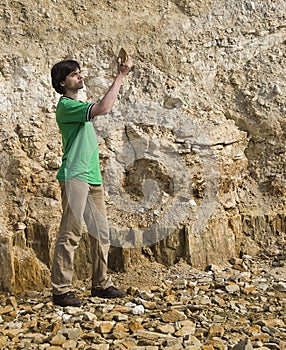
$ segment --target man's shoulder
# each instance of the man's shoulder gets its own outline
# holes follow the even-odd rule
[[[86,101],[76,100],[69,97],[63,96],[62,95],[58,102],[57,107],[59,109],[66,109],[74,107],[77,107],[88,108],[88,106],[92,104],[92,102]]]

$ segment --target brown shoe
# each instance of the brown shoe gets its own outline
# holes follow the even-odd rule
[[[127,295],[125,291],[121,291],[114,287],[115,286],[111,286],[105,289],[95,288],[91,290],[91,295],[92,297],[109,298],[121,298]]]
[[[57,295],[53,294],[53,303],[56,305],[63,306],[61,307],[72,306],[80,306],[82,303],[81,299],[75,296],[73,292],[69,291],[69,292],[63,294]]]

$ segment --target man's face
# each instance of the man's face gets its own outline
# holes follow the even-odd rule
[[[65,81],[63,82],[66,89],[66,90],[75,91],[76,91],[83,88],[84,84],[80,69],[76,69],[68,75],[66,77]]]

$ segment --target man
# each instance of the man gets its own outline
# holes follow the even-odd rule
[[[74,254],[81,238],[82,224],[86,224],[91,241],[92,277],[91,296],[96,296],[104,298],[110,298],[123,297],[126,293],[114,287],[110,277],[107,273],[108,261],[108,253],[110,245],[109,236],[109,229],[107,219],[99,160],[98,147],[92,121],[96,116],[109,113],[115,101],[124,78],[128,73],[131,67],[130,57],[124,65],[119,58],[117,65],[117,74],[114,81],[105,95],[99,103],[85,102],[79,101],[79,91],[84,85],[79,63],[73,60],[64,60],[54,65],[51,71],[52,84],[55,90],[61,95],[56,110],[56,120],[62,136],[63,153],[62,164],[57,175],[61,187],[62,205],[63,212],[59,231],[55,247],[51,278],[53,298],[54,304],[62,306],[80,306],[82,302],[71,290],[73,274]]]

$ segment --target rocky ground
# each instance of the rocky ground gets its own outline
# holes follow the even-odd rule
[[[160,349],[220,350],[286,349],[286,276],[285,267],[286,255],[284,242],[280,242],[280,247],[274,246],[256,257],[244,256],[240,259],[233,259],[226,267],[211,266],[205,271],[194,270],[182,260],[169,268],[150,261],[139,268],[122,273],[114,273],[114,279],[121,288],[128,288],[128,296],[123,299],[107,300],[89,297],[89,281],[84,281],[76,284],[76,292],[85,300],[81,308],[71,307],[62,308],[52,304],[49,289],[42,292],[29,292],[24,295],[2,296],[0,311],[0,349],[103,349],[155,350]]]

